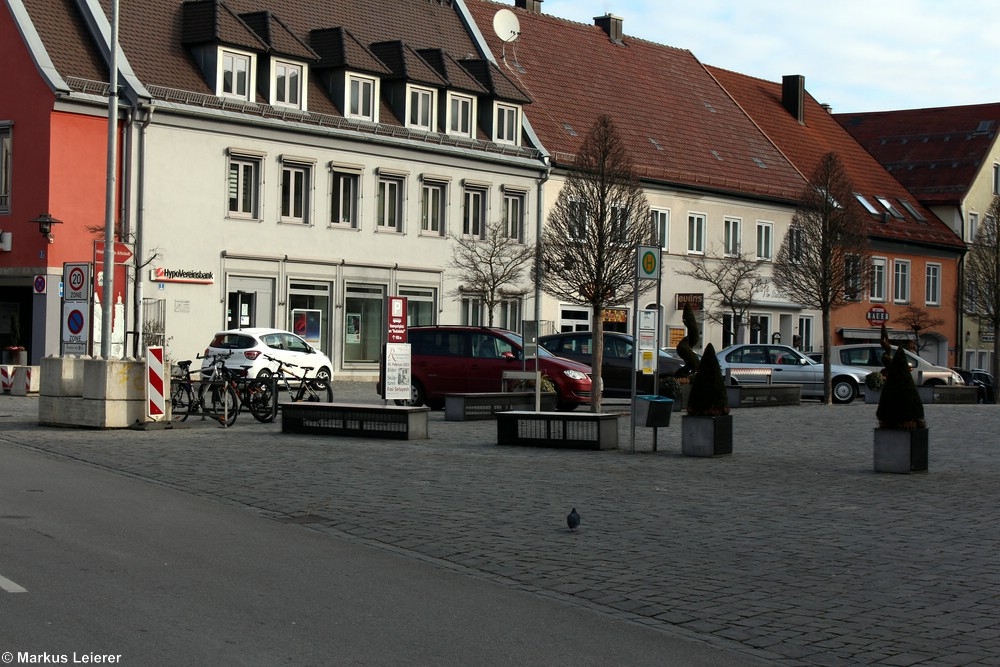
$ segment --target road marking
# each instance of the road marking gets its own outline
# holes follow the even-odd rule
[[[0,588],[9,593],[23,593],[28,591],[14,582],[0,575]]]

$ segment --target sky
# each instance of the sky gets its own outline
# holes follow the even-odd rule
[[[543,0],[543,13],[591,25],[594,17],[609,13],[623,18],[624,34],[691,51],[701,63],[776,82],[786,75],[804,75],[807,90],[818,102],[830,105],[834,113],[907,109],[1000,102],[1000,3],[990,0],[842,0],[833,2],[765,0]]]

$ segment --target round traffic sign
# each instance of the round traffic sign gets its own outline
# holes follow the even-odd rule
[[[69,275],[69,285],[72,290],[77,291],[83,289],[85,280],[84,270],[78,267],[71,268]]]
[[[643,269],[646,274],[653,274],[656,268],[657,262],[657,258],[653,251],[648,251],[643,254],[642,261],[642,265]]]
[[[67,326],[71,334],[75,335],[79,335],[83,328],[85,321],[83,313],[79,310],[71,310],[67,318]]]
[[[40,294],[45,293],[46,289],[46,277],[43,275],[39,275],[34,278],[34,292]]]

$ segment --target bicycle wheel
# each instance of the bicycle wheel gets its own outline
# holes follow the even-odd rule
[[[239,399],[234,389],[230,384],[226,383],[225,385],[216,385],[212,387],[211,398],[211,414],[226,426],[232,426],[238,416],[239,410]]]
[[[193,392],[190,383],[181,380],[171,387],[171,419],[176,420],[183,421],[187,418],[191,403],[195,400]]]
[[[245,389],[245,404],[254,418],[260,422],[267,423],[274,421],[277,412],[276,393],[273,382],[269,379],[249,381]]]
[[[322,379],[314,379],[312,380],[304,381],[297,395],[297,400],[303,400],[311,402],[333,402],[333,394],[330,382]]]
[[[205,396],[208,384],[199,384],[196,392],[191,388],[191,397],[186,414],[182,417],[181,421],[186,421],[190,416],[199,415],[204,415],[206,411],[205,404]]]

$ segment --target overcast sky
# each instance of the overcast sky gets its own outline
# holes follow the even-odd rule
[[[624,18],[624,34],[691,51],[702,63],[773,81],[789,74],[804,75],[808,93],[837,112],[875,111],[1000,102],[1000,3],[990,0],[847,0],[825,3],[801,0],[543,0],[543,13],[592,25],[593,17],[610,13]]]

